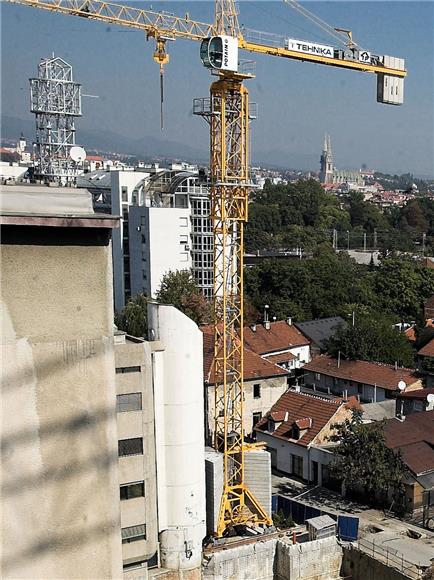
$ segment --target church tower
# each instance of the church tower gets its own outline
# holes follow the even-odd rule
[[[320,160],[320,183],[325,184],[333,183],[333,158],[332,153],[330,135],[325,135],[323,150]]]

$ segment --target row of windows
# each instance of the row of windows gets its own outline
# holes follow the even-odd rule
[[[213,254],[211,253],[206,254],[198,253],[193,253],[193,264],[195,268],[213,268],[214,258]]]
[[[196,283],[200,286],[209,285],[213,285],[213,277],[214,279],[213,271],[208,271],[204,270],[206,271],[195,271],[194,273],[196,281]]]
[[[116,411],[119,412],[137,411],[142,409],[142,397],[141,393],[131,393],[129,394],[117,395],[116,400]]]
[[[211,233],[212,231],[212,225],[210,220],[208,219],[201,218],[197,217],[193,217],[195,218],[192,218],[192,229],[193,233]]]
[[[213,236],[208,236],[192,235],[192,241],[193,251],[213,251],[214,246],[213,241]]]
[[[124,485],[120,485],[120,499],[122,501],[140,497],[144,497],[144,481],[140,481],[142,482],[131,483]]]

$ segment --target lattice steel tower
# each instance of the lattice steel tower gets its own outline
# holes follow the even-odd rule
[[[72,160],[70,154],[71,148],[75,146],[75,117],[81,116],[81,85],[73,81],[73,73],[72,66],[62,59],[54,56],[48,59],[42,59],[38,66],[38,78],[30,78],[31,112],[36,114],[36,140],[34,144],[35,162],[35,176],[47,182],[58,182],[63,185],[74,184],[79,167],[77,163]]]

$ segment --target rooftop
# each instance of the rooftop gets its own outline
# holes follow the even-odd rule
[[[309,345],[309,341],[307,337],[302,334],[294,325],[290,324],[286,321],[269,322],[269,330],[262,324],[253,325],[252,327],[245,326],[244,331],[244,340],[246,347],[258,354],[263,354],[276,352],[295,347]]]
[[[430,394],[434,394],[434,388],[423,388],[421,389],[417,389],[417,390],[399,393],[398,398],[417,400],[426,400],[428,395]]]
[[[418,351],[418,356],[423,356],[434,357],[434,338],[432,338],[427,344]]]
[[[52,187],[29,184],[20,184],[16,185],[0,185],[0,224],[6,225],[54,226],[61,227],[117,227],[118,221],[116,217],[105,214],[96,214],[93,209],[91,193],[86,190],[64,187]]]
[[[330,318],[325,318],[295,323],[295,326],[307,337],[314,343],[321,347],[323,347],[326,340],[330,339],[335,333],[339,325],[346,325],[345,321],[340,317],[328,317]]]
[[[326,425],[342,405],[352,408],[357,401],[353,396],[348,402],[344,402],[334,399],[325,399],[320,396],[298,392],[294,390],[287,390],[279,399],[257,425],[255,429],[259,431],[267,432],[269,415],[276,422],[282,421],[271,435],[287,440],[290,440],[304,446],[308,446]],[[294,423],[298,424],[299,429],[307,431],[297,440],[292,439],[292,427]]]
[[[434,470],[434,410],[413,413],[405,417],[405,421],[397,418],[391,419],[386,422],[385,433],[386,443],[389,448],[402,451],[403,460],[414,475],[421,475]]]
[[[244,380],[262,379],[281,376],[287,376],[289,372],[263,358],[248,348],[244,347]],[[216,380],[214,372],[214,331],[212,326],[202,326],[201,329],[203,333],[204,365],[204,378],[210,384],[215,384]]]
[[[419,380],[413,369],[403,368],[395,368],[394,366],[381,363],[357,360],[343,360],[339,361],[327,355],[320,355],[304,366],[304,370],[342,379],[379,387],[388,390],[397,391],[399,380],[403,380],[407,386],[412,385]]]

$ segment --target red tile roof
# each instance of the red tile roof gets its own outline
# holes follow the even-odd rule
[[[418,351],[418,356],[423,356],[434,357],[434,338],[432,338],[427,344]]]
[[[258,354],[270,353],[296,347],[308,345],[310,342],[294,325],[290,325],[285,321],[271,322],[268,330],[261,324],[256,324],[256,332],[250,327],[244,327],[244,339],[246,347],[252,350]]]
[[[404,461],[408,467],[416,476],[434,470],[434,411],[423,411],[407,415],[404,421],[394,418],[386,421],[385,432],[385,438],[387,446],[392,449],[400,449]]]
[[[421,400],[425,400],[427,399],[427,395],[432,394],[434,394],[434,388],[421,388],[423,389],[418,389],[416,390],[399,393],[398,398],[409,399]]]
[[[326,355],[321,355],[314,358],[311,362],[304,365],[303,370],[318,373],[342,379],[366,384],[394,391],[398,389],[397,384],[402,379],[408,386],[413,384],[419,380],[415,373],[412,369],[402,368],[395,369],[394,365],[357,360],[341,360],[338,368],[338,360]]]
[[[264,379],[279,376],[287,376],[289,372],[268,361],[249,349],[244,347],[244,380]],[[215,376],[213,367],[214,355],[214,330],[212,326],[203,326],[201,329],[203,333],[204,371],[204,377],[207,382],[211,384],[215,384]]]
[[[312,426],[307,431],[296,443],[305,446],[309,445],[330,420],[343,403],[332,399],[325,399],[315,395],[310,395],[290,390],[283,394],[267,414],[256,425],[255,430],[267,432],[268,416],[280,412],[280,416],[288,414],[288,419],[280,424],[271,435],[296,442],[290,438],[293,424],[298,421],[304,422],[308,419]]]

